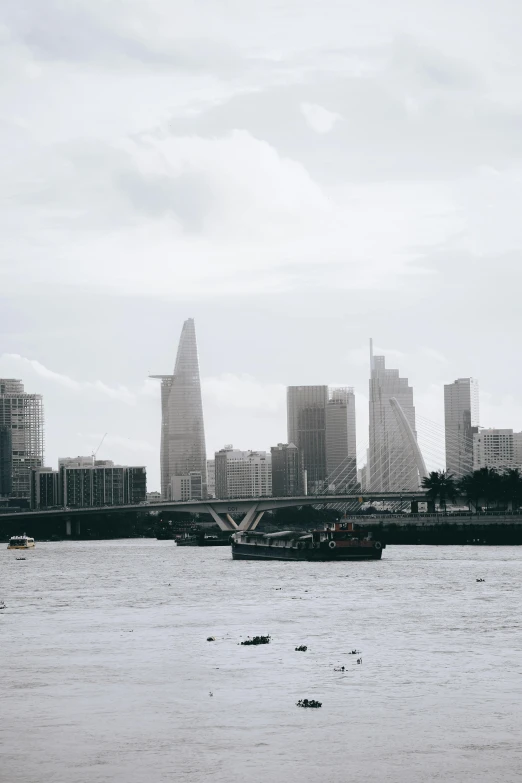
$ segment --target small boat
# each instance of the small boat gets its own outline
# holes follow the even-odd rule
[[[181,537],[175,539],[176,546],[198,546],[198,540],[197,536],[187,536],[185,537]]]
[[[265,534],[260,532],[238,531],[232,535],[232,559],[330,561],[361,560],[377,560],[381,558],[385,544],[373,539],[372,533],[349,522],[335,522],[334,527],[328,526],[323,530],[317,530],[302,535],[298,532],[286,531]]]
[[[176,546],[192,546],[196,547],[217,546],[230,546],[230,536],[227,535],[226,538],[221,538],[215,535],[205,535],[202,530],[198,535],[189,536],[189,537],[176,539]]]
[[[215,535],[206,535],[204,536],[200,536],[198,542],[198,546],[230,546],[230,537],[228,534],[226,538],[221,538]]]
[[[21,536],[14,536],[10,538],[7,548],[10,549],[26,549],[35,547],[35,543],[34,538],[29,537],[25,534]]]

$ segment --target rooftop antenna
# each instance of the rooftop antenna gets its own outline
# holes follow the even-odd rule
[[[92,454],[93,464],[94,464],[96,457],[96,456],[104,441],[108,433],[106,432],[103,436],[98,446],[94,452],[92,452]]]

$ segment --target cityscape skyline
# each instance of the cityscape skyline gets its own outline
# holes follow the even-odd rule
[[[180,356],[184,356],[183,362],[186,368],[189,368],[189,376],[190,374],[190,367],[194,368],[193,361],[194,354],[196,357],[196,369],[198,369],[197,360],[197,346],[195,342],[194,319],[188,319],[184,322],[176,359],[176,363],[180,366]],[[136,462],[147,465],[150,469],[149,474],[149,488],[152,492],[157,489],[156,482],[154,478],[155,474],[155,460],[149,456],[148,458],[134,459],[125,461],[118,459],[118,463],[123,464],[136,464]],[[365,466],[367,455],[367,450],[368,442],[363,433],[356,455],[357,466],[358,470]],[[430,451],[429,448],[426,460],[429,469],[444,469],[446,465],[445,461],[438,456],[434,457],[433,449]],[[263,442],[261,447],[257,447],[256,443],[248,443],[247,448],[254,452],[265,451],[269,453],[271,448],[277,443],[282,443],[279,430],[279,437],[276,436],[277,440],[274,438],[272,443]],[[204,454],[202,475],[200,479],[202,484],[204,475],[206,480],[207,459],[212,459],[221,446],[214,450],[209,450]],[[345,387],[341,387],[334,385],[328,392],[328,386],[316,387],[321,388],[326,390],[327,395],[339,393],[343,391],[352,394],[352,390]],[[188,345],[191,341],[195,347],[195,353],[190,357],[190,351],[187,353],[181,349],[183,345]],[[360,430],[360,422],[364,417],[364,413],[361,417],[361,408],[360,403],[357,407],[357,425]],[[470,380],[475,383],[477,382],[472,379],[465,379],[459,378],[451,384],[444,384],[444,390],[462,381]],[[440,440],[445,436],[439,424],[438,440],[439,439],[438,451],[441,451],[441,445]],[[420,453],[424,454],[425,450],[423,446],[423,436],[421,427],[421,432],[419,438]],[[243,437],[239,443],[240,448],[243,448],[246,438]],[[426,423],[432,427],[435,426],[435,422],[426,419]],[[161,376],[163,384],[166,378],[172,379],[174,376]],[[357,389],[355,393],[359,399],[364,401],[364,395],[357,394]],[[517,432],[517,423],[510,428]],[[283,387],[288,394],[289,387]],[[47,458],[45,459],[46,465],[50,462]],[[398,352],[390,351],[392,355]],[[152,393],[149,398],[155,398]],[[474,446],[471,443],[471,452]],[[112,453],[106,455],[112,457]],[[354,401],[356,396],[352,395]],[[204,427],[203,429],[203,440],[204,438]],[[76,449],[77,452],[83,449]],[[190,337],[188,341],[185,338]],[[433,442],[433,433],[431,436]],[[231,441],[231,438],[226,439]],[[371,487],[375,489],[376,486]],[[413,427],[413,433],[415,431]],[[443,442],[442,447],[444,447]]]

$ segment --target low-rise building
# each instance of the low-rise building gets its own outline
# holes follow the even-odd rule
[[[63,467],[93,467],[95,461],[93,455],[88,456],[64,457],[58,459],[58,471]]]
[[[31,472],[31,508],[36,509],[48,509],[61,506],[60,477],[59,471],[54,470],[49,467],[43,467],[41,468],[33,468]]]
[[[215,464],[216,498],[235,498],[264,497],[272,495],[272,482],[271,455],[264,451],[243,451],[234,449],[232,445],[227,445],[215,454]]]
[[[168,486],[168,500],[177,501],[199,500],[203,499],[203,493],[204,489],[203,482],[203,474],[199,471],[192,471],[186,476],[180,476],[176,475],[172,476]]]
[[[31,503],[33,508],[50,508],[59,506],[73,508],[97,507],[139,504],[146,501],[146,468],[142,466],[119,466],[108,460],[94,461],[91,456],[89,464],[78,464],[78,459],[82,460],[87,458],[63,458],[59,460],[59,470],[55,471],[50,468],[38,468],[32,470],[31,481]]]

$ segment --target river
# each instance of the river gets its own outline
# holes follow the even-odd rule
[[[121,540],[113,541],[38,543],[22,562],[4,548],[0,553],[0,598],[7,606],[0,614],[1,780],[5,783],[165,783],[173,781],[225,783],[432,783],[508,783],[518,781],[522,768],[522,547],[387,547],[380,562],[344,563],[233,562],[228,548],[177,548],[171,541]],[[271,634],[271,644],[254,647],[240,646],[238,642],[256,634]],[[322,709],[299,709],[296,700],[307,697],[322,701]],[[301,643],[309,648],[305,653],[294,650]]]

